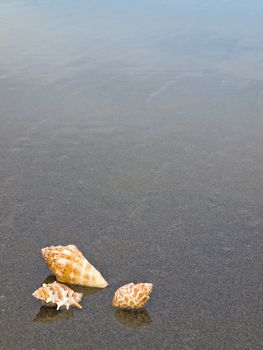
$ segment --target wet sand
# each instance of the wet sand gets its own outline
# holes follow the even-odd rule
[[[263,61],[262,26],[263,7],[260,1],[186,1],[181,5],[175,1],[92,1],[11,1],[0,1],[0,248],[1,279],[0,296],[1,328],[0,349],[108,349],[172,349],[235,349],[263,349],[262,321],[263,169]],[[107,289],[75,288],[85,293],[82,302],[83,310],[55,311],[43,307],[30,295],[51,275],[41,256],[40,249],[46,245],[75,243],[110,283]],[[119,286],[131,281],[136,282],[146,281],[154,284],[153,295],[143,312],[118,312],[110,306],[114,292]]]

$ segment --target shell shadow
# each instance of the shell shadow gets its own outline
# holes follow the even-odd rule
[[[55,276],[51,275],[50,275],[40,284],[43,285],[44,283],[47,284],[52,283],[56,281],[56,280]]]
[[[71,310],[56,310],[56,307],[53,307],[41,306],[39,311],[38,313],[33,320],[33,322],[46,323],[51,323],[58,320],[62,320],[69,319],[72,315],[73,317],[73,311]]]
[[[83,297],[94,295],[103,291],[103,289],[101,288],[87,287],[78,285],[68,284],[63,282],[59,282],[58,280],[58,282],[66,285],[76,292],[82,293],[83,295]],[[49,275],[42,283],[43,285],[43,283],[47,284],[52,283],[55,281],[57,281],[54,275]]]
[[[152,321],[149,313],[146,309],[138,310],[123,310],[119,309],[115,311],[115,317],[118,321],[118,322],[127,327],[132,328],[139,328],[148,325],[153,322]]]

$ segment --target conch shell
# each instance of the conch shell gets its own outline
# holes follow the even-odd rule
[[[96,270],[94,266],[87,261],[87,260],[78,249],[75,245],[71,244],[66,246],[52,246],[41,249],[42,254],[51,271],[56,277],[57,281],[73,284],[75,284],[92,287],[105,288],[108,284],[102,276],[98,270]]]
[[[129,283],[119,288],[115,293],[112,303],[112,305],[118,308],[125,309],[139,309],[143,308],[149,299],[152,291],[153,285],[150,283],[140,283],[136,284],[132,283]]]
[[[83,307],[79,303],[82,297],[82,293],[75,292],[71,289],[65,285],[58,283],[56,281],[50,284],[44,284],[32,294],[36,298],[44,302],[46,306],[53,306],[57,305],[57,311],[62,306],[66,306],[67,311],[71,305],[81,309]]]

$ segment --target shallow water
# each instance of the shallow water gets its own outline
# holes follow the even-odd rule
[[[1,285],[0,301],[1,323],[0,349],[210,349],[263,349],[262,323],[263,137],[263,80],[262,1],[200,0],[174,1],[100,1],[0,0],[0,183]],[[42,307],[31,295],[47,278],[51,281],[50,273],[40,254],[41,246],[76,243],[80,249],[103,274],[110,284],[105,290],[77,288],[85,294],[82,302],[83,310],[56,311]],[[146,281],[154,284],[153,295],[143,312],[117,311],[110,306],[113,293],[119,286],[132,281],[137,282]]]

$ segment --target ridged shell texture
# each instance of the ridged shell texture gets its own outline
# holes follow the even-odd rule
[[[67,283],[93,287],[104,288],[109,284],[105,280],[100,273],[83,255],[75,245],[71,244],[66,246],[58,245],[60,246],[52,246],[44,248],[41,251],[43,256],[51,271],[56,277],[58,281]]]
[[[139,309],[143,308],[149,299],[153,286],[151,283],[140,283],[136,284],[132,283],[129,283],[119,288],[115,293],[112,303],[112,305],[118,308],[125,309]]]
[[[70,306],[74,306],[78,308],[82,308],[79,303],[82,297],[82,293],[75,292],[67,286],[62,284],[55,281],[50,284],[44,284],[32,294],[35,297],[43,302],[48,306],[53,306],[57,305],[57,311],[60,307],[65,306],[68,310]]]

